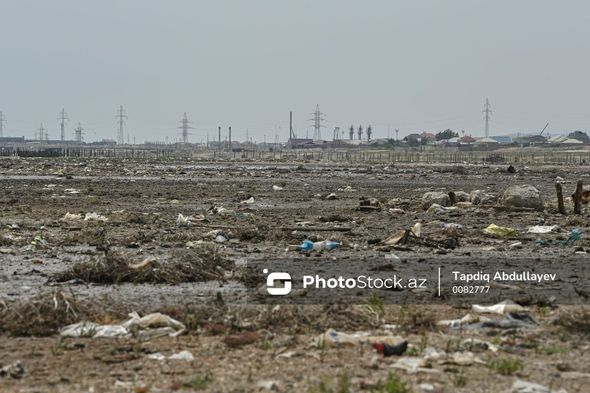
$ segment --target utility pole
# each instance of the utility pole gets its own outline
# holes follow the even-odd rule
[[[354,139],[354,127],[352,124],[349,129],[349,139],[352,140]]]
[[[41,123],[37,133],[36,135],[36,139],[40,141],[47,141],[48,139],[48,134],[46,129],[44,128],[43,123]]]
[[[116,116],[118,119],[118,139],[117,141],[119,145],[123,145],[124,143],[124,128],[123,130],[124,123],[124,119],[128,118],[127,117],[125,113],[122,105],[119,106],[118,112]]]
[[[399,141],[399,131],[400,131],[399,129],[395,129],[396,137],[396,141]]]
[[[359,125],[358,132],[358,139],[359,141],[362,140],[363,129],[362,125]]]
[[[372,133],[372,128],[370,124],[367,129],[367,141],[370,142]]]
[[[289,121],[290,127],[290,134],[289,138],[292,139],[296,138],[295,137],[295,136],[293,128],[292,117],[292,110],[290,113],[290,123]]]
[[[60,122],[61,140],[62,144],[65,140],[65,126],[67,119],[68,121],[67,115],[64,108],[63,107],[61,113],[60,111],[60,116],[58,119]]]
[[[320,111],[319,105],[320,104],[316,105],[316,111],[312,114],[315,118],[311,119],[314,123],[314,140],[321,140],[321,128],[326,127],[321,123],[325,122],[326,119],[323,117],[326,115],[321,112]]]
[[[218,144],[219,144],[218,148],[221,152],[222,148],[221,137],[221,126],[219,126],[218,129]]]
[[[336,141],[341,140],[341,136],[340,127],[335,127],[333,133],[333,141]]]
[[[489,126],[490,114],[492,113],[490,103],[489,105],[489,101],[486,97],[486,101],[483,112],[485,115],[485,137],[488,138],[489,136]]]
[[[80,123],[78,123],[78,126],[74,129],[75,141],[78,143],[82,143],[83,141],[83,129]]]
[[[4,125],[6,124],[6,120],[4,116],[2,111],[0,111],[0,137],[3,137],[4,129]]]
[[[232,151],[232,129],[230,125],[229,128],[229,150]]]
[[[188,137],[189,133],[188,130],[194,128],[190,126],[191,121],[188,120],[186,112],[185,111],[183,118],[180,123],[181,123],[181,126],[177,128],[183,129],[182,130],[182,143],[187,145],[188,141]]]

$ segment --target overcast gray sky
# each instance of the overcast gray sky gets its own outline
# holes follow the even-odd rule
[[[129,115],[126,130],[139,141],[178,138],[177,124],[185,111],[195,124],[191,141],[202,141],[208,131],[213,139],[218,125],[233,126],[234,138],[243,139],[247,130],[260,142],[265,134],[272,141],[276,127],[285,141],[290,109],[293,113],[298,136],[305,136],[313,110],[318,103],[327,120],[324,136],[331,135],[333,127],[372,124],[377,137],[387,137],[388,128],[400,128],[400,136],[415,131],[438,131],[448,127],[478,136],[483,134],[482,110],[485,98],[489,97],[493,112],[491,133],[536,132],[549,122],[552,133],[590,128],[590,2],[583,0],[445,0],[218,0],[214,1],[180,0],[0,0],[0,109],[7,119],[6,134],[31,136],[42,121],[49,130],[50,138],[58,138],[57,114],[63,106],[69,115],[68,134],[79,121],[88,131],[86,139],[116,138],[116,108],[122,104]]]

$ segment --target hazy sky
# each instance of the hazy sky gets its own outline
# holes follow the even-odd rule
[[[69,116],[68,137],[78,121],[89,131],[85,139],[116,138],[116,109],[122,103],[129,117],[126,129],[138,142],[179,138],[177,127],[184,111],[194,123],[192,142],[217,137],[217,125],[232,126],[235,139],[244,139],[247,129],[256,140],[273,140],[276,127],[285,141],[288,130],[289,110],[293,110],[297,136],[304,136],[310,127],[310,114],[318,103],[328,119],[322,136],[330,136],[334,127],[372,124],[377,137],[387,137],[388,128],[400,128],[400,136],[414,131],[452,129],[478,135],[483,133],[482,108],[488,96],[493,110],[491,133],[537,132],[549,121],[551,133],[574,129],[590,129],[590,3],[586,0],[406,0],[214,0],[208,1],[186,0],[0,0],[0,109],[7,119],[5,134],[32,137],[42,121],[53,138],[59,138],[57,116],[63,106]]]

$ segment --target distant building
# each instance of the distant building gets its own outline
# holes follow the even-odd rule
[[[470,135],[465,135],[460,138],[459,139],[459,143],[464,144],[471,144],[475,142],[476,140],[475,138]]]
[[[587,134],[586,132],[580,131],[573,131],[566,137],[569,139],[573,139],[578,140],[585,144],[590,144],[590,138]]]
[[[303,138],[290,138],[287,143],[288,146],[292,148],[305,148],[316,147],[313,139]]]
[[[512,144],[513,142],[512,138],[510,136],[506,135],[500,135],[498,136],[491,136],[490,138],[495,140],[496,141],[500,144]]]

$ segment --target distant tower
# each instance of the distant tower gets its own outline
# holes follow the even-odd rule
[[[66,141],[65,140],[65,126],[67,119],[68,121],[67,116],[65,112],[65,109],[62,108],[62,110],[60,113],[60,117],[57,119],[60,121],[61,141],[62,142]]]
[[[181,119],[181,126],[179,127],[182,131],[182,141],[185,145],[186,144],[188,143],[188,136],[189,134],[188,130],[194,128],[190,126],[191,122],[187,119],[187,115],[185,111],[182,121]]]
[[[326,127],[322,124],[324,123],[326,119],[324,118],[325,114],[323,114],[320,110],[319,105],[316,105],[316,110],[313,114],[314,118],[312,119],[314,123],[314,140],[321,140],[322,136],[321,135],[321,128]]]
[[[36,134],[36,139],[40,141],[47,141],[48,139],[48,133],[46,129],[44,127],[42,123],[41,124]]]
[[[396,137],[396,141],[400,140],[399,139],[399,131],[400,131],[399,129],[395,129]]]
[[[120,146],[124,144],[124,130],[123,128],[125,120],[127,117],[124,110],[122,105],[118,108],[118,112],[116,116],[117,119],[118,117],[118,135],[117,142]]]
[[[336,141],[341,140],[341,136],[340,127],[335,127],[333,134],[333,140]]]
[[[370,124],[367,129],[367,141],[370,142],[372,134],[372,128]]]
[[[77,124],[79,125],[75,128],[74,133],[74,138],[77,143],[82,143],[83,141],[84,130],[83,129],[80,123]]]
[[[4,125],[6,124],[6,120],[4,116],[2,111],[0,111],[0,137],[3,137],[4,135]]]
[[[486,101],[483,112],[485,115],[485,137],[488,138],[489,136],[489,128],[490,114],[492,113],[490,103],[489,105],[489,101],[486,97]]]
[[[362,125],[359,125],[358,132],[358,138],[359,142],[361,139],[362,141],[363,129]]]
[[[349,129],[349,139],[352,140],[354,139],[354,127],[352,124]]]

